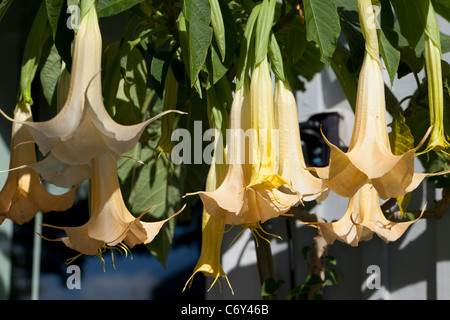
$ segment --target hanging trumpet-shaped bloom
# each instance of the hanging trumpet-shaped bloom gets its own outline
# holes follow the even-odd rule
[[[213,277],[214,279],[210,287],[210,290],[220,277],[224,277],[233,293],[231,286],[227,276],[222,267],[220,262],[221,256],[221,248],[225,225],[225,221],[223,217],[217,219],[213,217],[203,207],[202,230],[202,243],[200,256],[192,275],[188,280],[183,290],[190,286],[196,273],[201,272],[206,276]],[[207,179],[205,189],[207,192],[214,191],[223,179],[226,172],[226,164],[217,164],[213,161],[210,168]]]
[[[171,138],[173,126],[175,120],[173,114],[170,114],[162,118],[161,125],[161,136],[159,140],[157,145],[156,150],[159,154],[163,152],[169,154],[171,153],[172,149],[172,143]],[[170,67],[166,76],[164,94],[163,99],[163,111],[169,110],[176,107],[178,87],[178,83],[174,76],[171,68]]]
[[[279,175],[290,184],[295,191],[299,193],[304,201],[309,201],[316,200],[319,202],[325,199],[328,195],[328,191],[323,180],[312,175],[310,171],[306,169],[301,143],[300,133],[297,112],[297,105],[294,96],[289,87],[288,83],[278,79],[275,84],[275,95],[274,93],[276,127],[279,133]]]
[[[94,158],[105,152],[113,155],[117,160],[125,153],[132,149],[138,141],[143,131],[148,124],[157,118],[171,111],[166,111],[153,118],[138,124],[127,126],[120,125],[113,120],[104,107],[102,93],[101,78],[102,38],[101,37],[95,5],[93,5],[83,18],[75,39],[71,76],[68,96],[65,104],[58,114],[50,120],[42,122],[30,122],[24,121],[20,122],[28,129],[42,154],[46,155],[50,152],[62,162],[73,165],[86,165]]]
[[[378,196],[376,189],[370,184],[365,184],[358,190],[354,196],[350,198],[347,210],[342,218],[338,221],[329,223],[323,222],[306,223],[319,228],[327,243],[332,244],[336,239],[356,247],[360,241],[370,240],[374,233],[386,242],[391,242],[396,240],[403,235],[407,228],[417,220],[402,222],[394,222],[387,219],[380,208]]]
[[[8,175],[6,182],[0,194],[0,224],[6,217],[18,224],[22,224],[31,220],[38,211],[44,212],[55,211],[64,211],[72,207],[76,187],[64,194],[60,195],[56,195],[49,193],[41,182],[38,173],[28,167],[36,162],[35,146],[31,137],[26,128],[18,122],[23,121],[32,121],[32,116],[28,105],[22,104],[17,104],[14,114],[14,118],[17,122],[13,123],[12,131],[10,165],[11,170]]]
[[[427,148],[421,152],[422,154],[431,150],[440,151],[447,153],[450,147],[450,143],[444,129],[444,99],[442,77],[441,55],[440,44],[439,47],[429,35],[425,31],[425,58],[428,83],[428,91],[430,114],[430,124],[433,126]],[[435,14],[430,1],[429,8],[428,19],[433,19],[435,24],[437,24]],[[439,42],[439,29],[438,28],[435,36]]]
[[[331,149],[329,167],[314,169],[320,178],[324,179],[327,185],[331,190],[344,197],[351,197],[365,184],[370,182],[375,188],[382,199],[394,198],[404,195],[414,179],[414,159],[415,153],[423,144],[430,131],[416,147],[401,155],[394,155],[391,149],[389,141],[386,120],[386,114],[384,88],[384,82],[379,61],[378,41],[375,27],[371,28],[366,25],[370,20],[374,21],[374,15],[372,10],[365,10],[371,7],[371,0],[358,0],[358,10],[366,43],[366,50],[362,67],[360,73],[358,85],[355,119],[349,150],[345,153],[326,140]]]
[[[275,158],[272,150],[268,150],[272,145],[266,139],[264,152],[254,146],[257,136],[254,131],[259,127],[253,127],[251,116],[252,109],[249,88],[244,84],[235,94],[230,113],[230,126],[227,145],[227,173],[221,185],[214,191],[204,191],[193,193],[187,195],[199,194],[207,212],[217,219],[225,219],[225,224],[246,226],[254,231],[259,228],[259,224],[286,213],[290,208],[298,203],[300,198],[298,194],[283,192],[277,189],[278,186],[289,185],[276,173]],[[271,87],[265,86],[260,88],[262,95],[270,90],[269,94],[260,99],[270,98],[269,104],[273,100]],[[264,113],[260,113],[260,117],[267,117],[271,114],[266,109]],[[251,152],[260,152],[260,156],[253,156]],[[250,139],[248,145],[245,141],[246,136]],[[265,128],[274,130],[274,126]],[[264,158],[266,162],[257,162]],[[268,140],[268,134],[263,137]]]
[[[132,215],[127,208],[123,200],[117,175],[117,166],[115,158],[106,152],[97,157],[91,160],[91,165],[90,218],[84,225],[75,227],[66,227],[52,226],[45,224],[43,226],[51,227],[64,230],[67,236],[58,240],[62,241],[65,245],[83,254],[90,255],[96,255],[104,246],[113,247],[123,242],[131,248],[138,244],[145,244],[150,243],[162,227],[168,220],[182,211],[184,207],[170,218],[156,222],[144,222],[139,219],[153,207],[143,213],[137,218]]]

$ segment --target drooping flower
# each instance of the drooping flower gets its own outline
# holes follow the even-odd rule
[[[429,132],[416,147],[401,155],[394,155],[391,149],[387,131],[384,83],[379,56],[377,33],[375,27],[371,28],[366,25],[371,21],[374,25],[374,14],[372,10],[365,10],[371,7],[371,1],[358,0],[358,10],[366,43],[366,49],[363,63],[360,73],[358,85],[355,119],[351,141],[348,151],[344,152],[326,140],[331,149],[329,166],[322,168],[314,168],[319,177],[323,179],[331,190],[344,197],[352,197],[365,183],[371,183],[375,188],[382,199],[395,198],[404,195],[414,179],[414,159],[416,151],[422,146]]]
[[[310,171],[306,169],[301,143],[297,111],[297,105],[294,96],[289,87],[288,83],[278,79],[275,84],[275,95],[274,93],[276,127],[279,133],[279,175],[290,184],[295,191],[299,193],[304,201],[310,201],[315,200],[319,202],[325,199],[328,195],[328,191],[322,179],[313,176]]]
[[[399,197],[414,190],[427,177],[447,173],[448,171],[433,173],[414,173],[414,152],[424,143],[425,137],[418,146],[399,156],[392,153],[389,141],[385,117],[384,86],[378,54],[378,45],[375,28],[368,28],[365,24],[374,20],[370,0],[358,0],[358,10],[363,31],[366,41],[366,51],[358,85],[358,91],[354,125],[352,138],[348,152],[344,153],[333,145],[327,142],[331,148],[330,165],[325,168],[314,168],[319,176],[324,178],[329,188],[342,196],[350,198],[347,210],[342,218],[334,222],[319,222],[305,223],[319,228],[328,243],[332,243],[337,239],[356,247],[360,241],[370,240],[375,233],[386,242],[394,241],[401,237],[410,225],[417,221],[420,217],[412,221],[398,222],[391,221],[384,216],[379,203],[379,197],[383,199]]]
[[[162,118],[161,125],[161,136],[158,142],[156,149],[157,154],[165,153],[170,154],[172,150],[172,143],[171,138],[174,121],[174,114],[169,114]],[[163,111],[171,110],[176,107],[178,87],[178,83],[174,76],[171,68],[169,68],[166,77],[165,82],[165,86],[163,98]]]
[[[369,182],[360,188],[349,200],[347,209],[343,217],[337,221],[329,223],[325,222],[319,222],[305,223],[319,228],[323,236],[328,244],[332,244],[336,239],[346,243],[352,246],[358,246],[359,242],[372,239],[374,233],[386,242],[390,242],[395,241],[402,236],[409,226],[418,220],[420,217],[412,221],[398,222],[394,222],[387,219],[384,215],[380,207],[377,191]]]
[[[428,10],[425,33],[424,32],[425,42],[425,59],[428,84],[428,94],[430,114],[430,125],[433,126],[426,149],[420,153],[425,153],[431,150],[437,151],[441,151],[448,154],[450,143],[444,129],[444,99],[442,73],[440,39],[440,34],[434,9],[431,1],[428,6]]]
[[[31,111],[28,105],[19,103],[16,107],[14,113],[15,122],[13,122],[12,130],[10,164],[10,170],[8,177],[4,186],[0,193],[0,224],[6,217],[18,224],[23,224],[31,220],[37,212],[64,211],[70,208],[73,204],[73,199],[76,189],[76,187],[61,195],[56,195],[49,193],[41,182],[38,173],[28,167],[36,162],[36,153],[32,138],[25,127],[18,122],[23,121],[32,121]]]
[[[88,221],[84,225],[75,227],[67,227],[53,226],[46,224],[42,224],[45,226],[64,230],[67,236],[56,240],[61,241],[67,246],[83,254],[90,255],[95,255],[105,247],[113,247],[123,242],[130,248],[138,244],[146,244],[151,242],[166,222],[184,209],[184,207],[169,218],[156,222],[144,222],[140,220],[144,214],[153,208],[153,207],[144,212],[138,217],[133,216],[127,208],[123,200],[117,175],[117,164],[115,158],[108,153],[104,153],[91,160],[91,182],[90,205],[90,216]]]
[[[194,277],[196,273],[201,272],[206,276],[213,277],[214,279],[209,289],[211,289],[220,277],[225,277],[226,280],[232,292],[233,292],[228,278],[221,265],[221,250],[222,242],[225,226],[225,218],[213,218],[203,207],[202,218],[202,238],[201,253],[192,275],[188,280],[183,290],[191,286]],[[222,182],[226,172],[226,165],[223,163],[217,165],[213,159],[207,178],[205,190],[208,192],[214,191],[220,184]]]
[[[271,142],[270,129],[274,129],[273,120],[273,100],[271,83],[270,79],[264,78],[264,83],[260,83],[261,80],[255,82],[254,86],[260,85],[261,102],[267,104],[252,107],[248,85],[244,84],[235,94],[231,108],[227,144],[227,173],[221,185],[215,191],[202,191],[186,195],[199,194],[207,212],[217,219],[224,219],[226,224],[233,225],[242,225],[256,232],[259,227],[259,223],[263,223],[268,220],[284,214],[293,206],[299,203],[300,199],[299,195],[293,192],[283,192],[277,188],[288,184],[277,173],[275,154]],[[252,111],[259,108],[263,110],[253,117],[256,121],[258,116],[272,122],[270,126],[264,126],[259,144],[257,130],[261,127],[252,120]],[[248,145],[245,140],[246,135],[250,140]],[[263,67],[267,68],[267,61]],[[270,98],[269,102],[263,98]],[[268,73],[268,68],[264,72]]]
[[[47,155],[50,152],[62,162],[72,165],[88,165],[92,159],[104,153],[110,153],[117,160],[125,153],[131,150],[138,141],[145,127],[151,122],[172,110],[165,111],[154,117],[138,124],[127,126],[116,123],[110,116],[104,107],[102,94],[101,77],[102,41],[97,17],[96,7],[94,4],[83,17],[75,39],[71,76],[68,95],[65,105],[55,117],[47,121],[39,122],[20,121],[28,129],[43,155]]]

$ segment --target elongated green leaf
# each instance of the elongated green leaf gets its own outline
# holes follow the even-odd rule
[[[420,14],[416,9],[414,5],[416,1],[423,1],[421,0],[417,0],[413,1],[407,0],[390,0],[396,14],[400,32],[403,37],[406,38],[411,48],[415,48],[420,41],[424,31],[424,23],[423,19]]]
[[[419,16],[419,21],[416,22],[421,25],[421,27],[429,38],[431,39],[438,48],[440,48],[439,28],[434,10],[430,0],[418,0],[411,2],[411,6],[413,6],[416,11],[418,18]]]
[[[45,4],[42,4],[36,16],[29,34],[26,45],[22,62],[21,76],[20,80],[19,99],[25,102],[32,104],[31,91],[31,84],[34,78],[40,59],[42,48],[49,35],[47,31],[47,22],[48,22],[46,13]]]
[[[242,86],[248,74],[249,62],[249,58],[253,56],[253,36],[255,25],[262,5],[256,5],[253,9],[247,21],[243,37],[241,41],[240,53],[239,58],[237,65],[236,86],[236,90],[239,90]]]
[[[397,73],[400,62],[401,55],[399,50],[397,49],[398,43],[398,36],[394,30],[394,23],[395,21],[392,9],[389,0],[381,0],[380,2],[382,6],[381,9],[379,21],[380,21],[380,38],[379,43],[380,53],[382,57],[389,75],[391,86],[392,88]]]
[[[190,72],[191,86],[194,86],[198,79],[198,75],[202,68],[205,62],[212,39],[213,30],[210,26],[211,18],[211,9],[208,0],[185,0],[185,16],[188,23],[188,29]]]
[[[379,46],[380,50],[380,54],[382,55],[384,63],[388,72],[390,80],[391,86],[393,85],[397,72],[400,61],[401,54],[389,41],[383,33],[381,33],[380,45]]]
[[[143,1],[144,0],[98,0],[97,11],[99,19],[100,18],[102,18],[112,16],[120,13],[126,10]]]
[[[392,152],[396,155],[401,155],[414,148],[414,138],[408,126],[406,125],[405,120],[400,110],[401,109],[397,107],[393,115],[393,120],[391,124],[389,124],[392,130],[389,134],[389,138]]]
[[[411,132],[409,128],[406,124],[405,119],[402,114],[400,109],[398,106],[393,114],[393,120],[390,126],[392,130],[389,134],[389,138],[392,152],[396,155],[401,155],[410,150],[414,147],[414,137]],[[408,193],[403,196],[397,197],[397,200],[402,217],[406,212],[406,210],[412,194]]]
[[[321,54],[321,61],[328,66],[330,65],[331,58],[335,50],[340,32],[340,28],[339,17],[336,6],[334,1],[324,0],[304,0],[304,6],[305,16],[307,27],[307,39],[310,41],[314,41],[319,46]]]
[[[0,4],[0,21],[1,21],[9,7],[12,4],[13,0],[3,0]]]
[[[57,86],[58,80],[61,74],[61,58],[58,53],[54,44],[50,49],[45,57],[45,61],[40,69],[40,80],[42,88],[43,93],[46,100],[51,107],[56,113],[57,107],[56,103],[57,101],[57,92],[56,88]]]
[[[214,33],[214,37],[216,41],[223,61],[225,59],[226,49],[225,28],[221,10],[219,0],[209,0],[211,8],[211,23]]]
[[[280,80],[285,81],[286,77],[285,76],[283,61],[282,55],[276,38],[274,34],[272,33],[270,38],[269,47],[269,55],[271,64],[271,68],[274,73]]]
[[[70,15],[67,11],[67,2],[64,0],[45,0],[47,10],[48,20],[52,29],[54,42],[59,54],[65,63],[68,71],[71,72],[72,59],[71,44],[74,38],[74,30],[68,27],[67,20],[70,19]]]
[[[254,65],[259,64],[266,57],[268,52],[271,29],[272,28],[275,10],[275,0],[263,0],[261,7],[260,12],[257,19],[255,33],[255,58]]]
[[[437,13],[445,19],[450,22],[450,2],[446,0],[432,0],[432,3],[434,8],[436,12]]]

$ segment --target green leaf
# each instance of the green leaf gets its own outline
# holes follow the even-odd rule
[[[306,246],[302,248],[301,252],[302,256],[305,261],[308,261],[308,255],[311,250],[312,252],[312,247],[310,246]]]
[[[255,30],[255,60],[253,65],[257,66],[256,65],[263,61],[266,57],[268,52],[270,36],[274,17],[276,0],[263,0],[259,14],[257,18]]]
[[[305,285],[310,286],[321,284],[325,283],[324,282],[324,281],[319,275],[315,274],[308,274],[308,275],[305,281]]]
[[[321,72],[324,66],[323,62],[320,59],[320,52],[314,42],[308,42],[307,46],[301,58],[293,65],[286,69],[286,76],[288,79],[291,86],[292,90],[304,90],[304,85],[299,76],[300,76],[308,81],[311,81],[317,73]]]
[[[11,4],[12,4],[13,0],[3,0],[0,4],[0,21],[2,20],[6,12]]]
[[[189,58],[189,63],[191,86],[195,85],[198,79],[198,76],[205,62],[212,39],[213,29],[209,26],[211,21],[211,9],[208,0],[185,0],[185,17],[188,23]]]
[[[421,39],[425,28],[423,18],[422,20],[421,16],[414,6],[415,2],[423,0],[417,0],[413,1],[409,0],[390,0],[396,14],[400,32],[408,42],[411,47],[414,49]]]
[[[284,280],[276,280],[271,277],[270,277],[263,282],[261,289],[261,296],[269,296],[275,294],[279,289],[285,282]]]
[[[436,12],[437,13],[445,19],[450,22],[450,3],[446,0],[432,0],[432,3],[434,8]]]
[[[115,121],[124,125],[132,125],[141,122],[152,97],[152,92],[147,86],[147,70],[146,61],[138,48],[134,47],[122,61],[126,62],[123,67],[124,71],[123,76],[119,84],[115,106],[115,112],[114,117]]]
[[[350,105],[353,111],[356,106],[357,91],[358,79],[356,74],[352,68],[351,57],[349,50],[339,43],[334,53],[331,63],[332,68],[339,82]]]
[[[391,87],[393,86],[394,80],[397,74],[401,56],[400,52],[397,48],[398,44],[398,36],[394,30],[394,25],[395,21],[392,9],[390,4],[388,0],[381,0],[380,2],[382,6],[380,14],[380,27],[381,27],[379,44],[380,52],[387,70],[390,79]]]
[[[97,9],[97,13],[99,18],[103,18],[115,15],[129,9],[135,5],[145,0],[98,0]]]
[[[332,277],[333,281],[335,284],[339,283],[339,276],[337,272],[334,268],[328,268],[327,270],[331,277]]]
[[[123,158],[118,165],[118,174],[121,179],[121,184],[129,190],[123,193],[126,202],[131,212],[136,216],[143,212],[153,205],[158,205],[153,209],[142,217],[142,221],[159,221],[169,217],[181,208],[181,197],[180,174],[179,170],[174,172],[169,168],[167,159],[164,157],[160,157],[155,161],[153,148],[147,144],[142,147],[138,146],[126,155],[131,157],[135,157],[146,163],[145,167],[131,159]],[[172,241],[176,219],[171,219],[166,223],[152,242],[146,245],[147,249],[158,259],[165,268],[165,265]]]
[[[48,21],[46,13],[45,4],[42,4],[36,16],[27,39],[27,42],[25,46],[24,54],[22,60],[22,65],[20,78],[19,99],[32,104],[31,91],[31,85],[36,73],[41,55],[42,48],[49,35],[47,31],[47,21]]]
[[[441,44],[441,48],[442,54],[444,54],[450,52],[450,35],[444,34],[445,33],[440,33]]]
[[[61,58],[58,53],[55,46],[53,44],[45,57],[45,61],[40,69],[40,81],[45,99],[55,112],[56,113],[57,108],[56,104],[57,100],[57,92],[56,88],[61,74]]]
[[[396,155],[401,155],[414,148],[414,137],[411,132],[409,128],[406,124],[405,119],[402,114],[400,107],[397,107],[393,114],[393,120],[390,126],[392,130],[389,134],[389,138],[392,152]],[[397,200],[402,216],[405,214],[411,195],[410,193],[405,195],[397,198]]]
[[[331,255],[327,255],[326,257],[325,255],[325,260],[332,264],[332,265],[336,265],[337,263],[336,259],[332,256]]]
[[[379,47],[380,49],[380,53],[382,57],[388,73],[390,79],[391,87],[392,87],[395,79],[400,62],[400,58],[401,56],[400,51],[395,48],[387,38],[382,31],[380,38],[380,43]]]
[[[336,6],[334,1],[324,0],[304,0],[304,9],[307,28],[307,39],[310,41],[314,41],[319,46],[321,54],[321,61],[328,66],[330,65],[331,59],[336,47],[338,38],[341,30],[339,22],[339,17]]]
[[[54,42],[59,54],[66,65],[67,69],[70,73],[72,64],[72,58],[71,45],[74,38],[74,30],[67,27],[67,20],[71,17],[67,11],[67,2],[64,0],[45,0],[47,11],[48,20],[52,29]]]
[[[389,134],[389,139],[392,153],[396,155],[401,155],[414,148],[414,137],[411,132],[410,128],[406,124],[404,116],[402,114],[399,106],[394,112],[392,122],[387,126],[391,127],[391,131]]]
[[[223,61],[224,61],[226,52],[226,43],[224,21],[222,15],[221,8],[219,0],[209,0],[211,8],[211,23],[213,30],[215,39],[217,44]]]
[[[341,29],[344,36],[348,45],[350,54],[350,58],[352,65],[352,70],[359,70],[362,64],[364,56],[365,50],[365,41],[362,32],[360,24],[357,6],[357,1],[349,0],[336,0],[336,4],[340,20]],[[338,43],[338,47],[342,44]]]
[[[205,86],[207,90],[212,86],[224,76],[228,70],[223,64],[217,51],[215,46],[211,46],[206,62],[204,70],[208,73],[208,79],[206,79],[206,86]]]
[[[249,68],[249,58],[253,56],[254,50],[253,42],[255,25],[262,5],[255,5],[248,19],[246,24],[244,34],[241,43],[238,63],[237,64],[236,86],[236,90],[239,90],[242,86],[247,77]]]
[[[281,51],[276,38],[274,34],[272,33],[270,38],[269,45],[269,55],[271,64],[271,68],[274,73],[279,80],[285,81],[285,76],[283,60],[282,56]]]
[[[399,209],[401,213],[401,218],[403,218],[407,212],[407,208],[411,198],[411,193],[407,193],[404,195],[396,198],[398,203]]]

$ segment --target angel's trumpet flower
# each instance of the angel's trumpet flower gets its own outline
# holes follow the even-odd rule
[[[430,131],[429,130],[418,146],[401,155],[394,155],[391,148],[387,132],[384,84],[379,57],[377,33],[375,27],[371,28],[365,25],[371,21],[374,25],[374,14],[371,8],[371,0],[358,0],[358,10],[366,43],[366,50],[359,78],[355,116],[355,120],[349,150],[345,153],[326,140],[331,149],[329,166],[324,168],[314,168],[319,177],[323,178],[330,189],[340,195],[346,197],[352,197],[365,183],[371,183],[375,188],[382,199],[394,198],[404,195],[413,181],[414,175],[414,159],[415,153],[423,144]]]
[[[32,117],[30,109],[28,105],[19,103],[16,107],[14,114],[14,118],[17,122],[13,123],[12,131],[10,163],[10,171],[5,184],[0,194],[0,224],[6,217],[18,224],[22,224],[31,220],[37,212],[62,211],[69,209],[72,205],[75,192],[77,188],[72,189],[66,193],[61,195],[56,195],[49,193],[41,182],[38,173],[28,167],[36,162],[35,146],[33,142],[32,138],[25,127],[18,122],[23,121],[32,121]]]
[[[165,222],[182,211],[184,207],[169,218],[158,222],[144,222],[139,219],[153,207],[143,213],[138,217],[134,217],[127,208],[123,200],[117,175],[117,166],[115,158],[107,152],[91,160],[91,171],[90,218],[84,225],[75,227],[66,227],[52,226],[45,224],[43,226],[51,227],[64,230],[67,236],[56,240],[61,241],[67,246],[83,254],[90,255],[98,254],[104,247],[110,248],[114,247],[124,242],[127,246],[131,248],[138,244],[145,244],[150,243],[160,230]]]
[[[425,33],[425,57],[428,85],[428,91],[430,114],[430,124],[433,126],[428,143],[427,148],[420,153],[425,153],[431,150],[440,151],[447,153],[450,147],[450,144],[444,130],[444,100],[442,74],[440,40],[440,36],[435,14],[432,4],[430,1],[427,18],[427,23]],[[429,36],[430,32],[434,32],[434,37]]]
[[[120,125],[113,120],[104,107],[102,93],[101,78],[102,37],[101,37],[95,5],[93,5],[82,19],[75,41],[69,91],[66,103],[58,114],[52,119],[42,122],[21,122],[31,133],[42,154],[46,155],[49,151],[62,162],[73,165],[88,165],[92,159],[105,152],[113,155],[117,161],[125,153],[131,150],[138,141],[145,127],[152,121],[171,111],[165,111],[153,118],[138,124],[127,126]]]
[[[275,120],[279,135],[279,175],[290,184],[295,191],[299,193],[304,201],[310,201],[315,200],[319,202],[325,199],[328,195],[328,191],[322,179],[315,177],[306,167],[302,150],[300,133],[298,121],[297,106],[294,95],[290,89],[288,83],[278,79],[275,84],[275,92],[274,96],[275,108]]]
[[[360,241],[370,240],[374,233],[386,242],[391,242],[396,240],[403,235],[409,226],[420,218],[420,217],[415,220],[403,222],[394,222],[386,219],[380,207],[377,191],[371,184],[364,184],[354,196],[350,198],[347,210],[343,217],[338,221],[329,223],[323,222],[306,223],[319,228],[327,243],[331,244],[337,239],[352,246],[357,246]]]
[[[244,84],[235,94],[231,108],[230,117],[229,141],[227,143],[227,172],[223,182],[216,190],[209,192],[199,192],[186,195],[199,194],[207,212],[217,219],[224,218],[226,224],[244,226],[256,232],[260,228],[259,224],[286,213],[291,207],[299,202],[299,196],[294,193],[285,193],[272,186],[283,181],[276,172],[276,168],[271,168],[269,176],[269,166],[263,167],[263,172],[259,171],[260,165],[251,165],[252,157],[245,139],[250,128],[250,145],[254,144],[254,129],[251,125],[251,103],[248,86]],[[266,149],[264,155],[266,159],[271,151]],[[260,89],[262,94],[270,88],[265,87]],[[261,116],[268,116],[268,114],[261,114]],[[253,175],[253,184],[250,183]],[[277,177],[272,180],[272,175]],[[271,101],[273,97],[269,93]],[[253,172],[254,168],[258,172]]]
[[[170,154],[172,150],[172,142],[171,138],[174,121],[174,114],[170,114],[162,118],[161,125],[161,136],[159,140],[156,148],[156,152],[158,152],[158,157],[162,152]],[[163,111],[170,110],[176,107],[178,87],[178,83],[174,76],[171,68],[170,67],[166,76],[165,84],[165,88],[163,98]]]
[[[225,221],[223,217],[218,219],[214,218],[203,207],[202,230],[202,243],[200,256],[192,275],[188,280],[183,290],[190,286],[196,273],[201,272],[206,276],[213,277],[214,279],[209,289],[211,289],[221,276],[225,278],[230,288],[233,292],[228,278],[221,265],[221,248],[225,225]],[[210,167],[206,183],[206,187],[205,189],[207,192],[214,191],[223,179],[226,173],[226,164],[216,164],[214,160]]]

